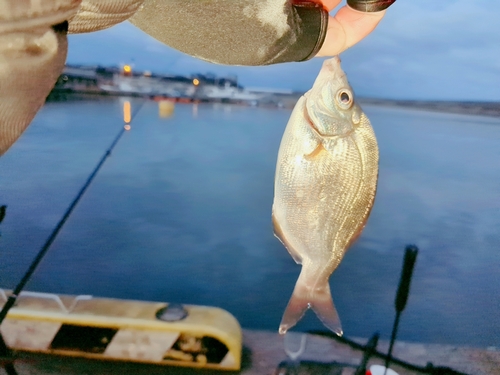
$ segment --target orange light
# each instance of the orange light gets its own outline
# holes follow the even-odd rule
[[[123,71],[126,73],[131,73],[132,69],[130,65],[124,65],[123,67]]]
[[[193,78],[193,85],[197,86],[201,83],[200,82],[199,80],[195,78],[194,80]]]
[[[162,118],[166,118],[171,117],[174,111],[174,103],[170,101],[166,100],[160,100],[158,103],[159,112],[159,116]]]
[[[131,105],[129,101],[125,101],[123,105],[124,122],[127,124],[130,123],[131,119]],[[127,128],[126,130],[128,130]]]

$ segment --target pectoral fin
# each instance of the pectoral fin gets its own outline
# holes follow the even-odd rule
[[[281,227],[273,212],[272,216],[272,220],[274,229],[274,235],[279,239],[288,251],[294,260],[297,264],[302,264],[302,258],[293,248],[287,240],[283,232]]]
[[[318,157],[319,157],[322,152],[326,151],[322,143],[318,143],[317,147],[310,153],[306,155],[304,155],[304,158],[308,161],[312,161]]]

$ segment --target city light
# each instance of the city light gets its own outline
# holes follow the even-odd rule
[[[171,117],[174,111],[174,103],[170,101],[166,100],[160,100],[158,103],[159,113],[159,117],[162,118],[167,118]]]
[[[127,74],[131,73],[132,69],[130,65],[124,65],[123,68],[123,72]]]
[[[126,124],[130,123],[131,119],[131,104],[129,101],[125,101],[123,104],[124,121]],[[124,128],[127,130],[129,129]]]
[[[200,82],[199,80],[195,78],[194,80],[193,78],[193,85],[198,86]]]

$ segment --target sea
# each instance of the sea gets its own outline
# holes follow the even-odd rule
[[[217,306],[232,312],[243,328],[276,331],[301,269],[273,235],[271,219],[275,165],[281,136],[290,115],[291,109],[248,107],[224,104],[176,104],[171,117],[160,117],[158,103],[135,98],[112,99],[48,102],[19,140],[0,159],[0,205],[7,205],[6,216],[0,224],[0,287],[14,289],[66,210],[123,128],[123,103],[131,102],[133,115],[129,130],[124,132],[63,227],[25,289],[32,291]],[[500,118],[365,105],[364,110],[373,124],[380,150],[379,183],[374,207],[361,238],[352,246],[329,281],[346,337],[369,337],[378,330],[382,338],[389,339],[395,314],[394,302],[406,245],[414,244],[419,250],[406,307],[401,315],[398,340],[482,347],[500,346]],[[324,329],[311,310],[295,330],[302,331]]]

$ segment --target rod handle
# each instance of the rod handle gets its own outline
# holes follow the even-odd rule
[[[402,272],[396,296],[395,303],[395,307],[397,312],[402,312],[406,305],[408,297],[411,281],[412,275],[418,252],[418,248],[414,245],[408,245],[406,248],[405,253]]]

